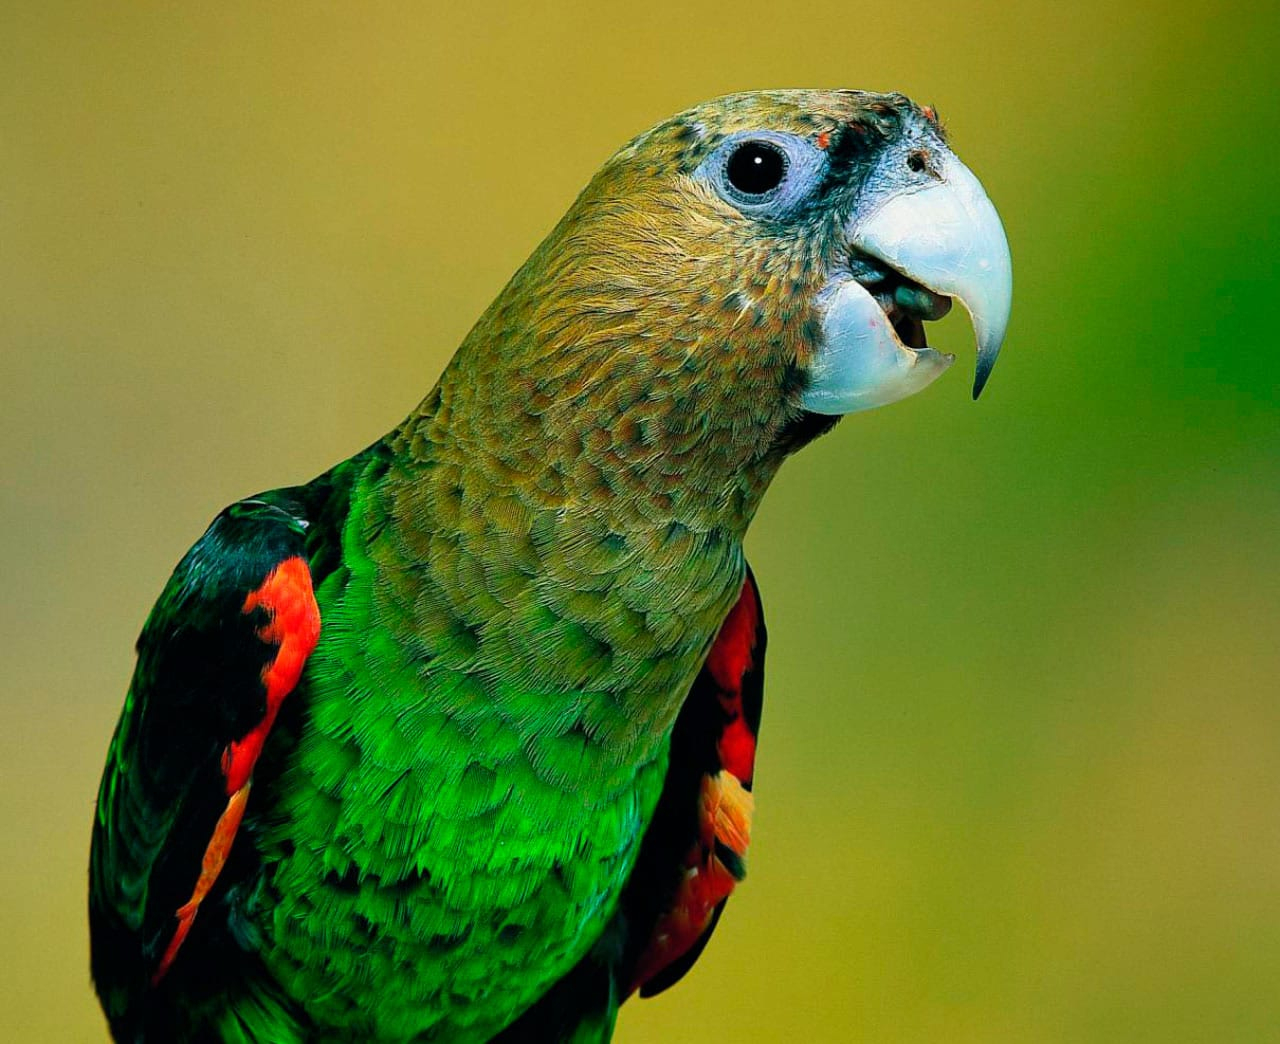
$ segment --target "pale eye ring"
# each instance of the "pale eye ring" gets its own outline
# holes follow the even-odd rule
[[[770,221],[785,220],[801,210],[814,198],[827,168],[827,154],[806,137],[762,128],[733,134],[721,142],[696,170],[695,176],[746,217]]]

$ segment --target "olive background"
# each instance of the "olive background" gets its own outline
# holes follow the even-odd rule
[[[85,887],[89,825],[100,766],[131,670],[133,639],[174,563],[223,504],[261,489],[303,481],[378,437],[417,404],[473,320],[614,148],[671,112],[727,91],[796,85],[899,89],[938,107],[958,152],[985,183],[1007,226],[1015,261],[1015,312],[1003,355],[982,401],[970,402],[971,336],[960,313],[946,319],[931,339],[962,356],[951,373],[913,400],[850,418],[783,468],[748,538],[772,633],[750,873],[699,966],[672,992],[622,1009],[618,1041],[1280,1042],[1280,357],[1275,316],[1280,215],[1276,5],[1135,2],[892,4],[787,2],[505,5],[33,3],[0,4],[0,650],[0,1038],[16,1041],[105,1041],[88,978]]]

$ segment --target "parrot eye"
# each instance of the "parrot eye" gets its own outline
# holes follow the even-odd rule
[[[773,144],[759,141],[749,141],[734,148],[726,161],[725,174],[730,185],[745,195],[762,195],[778,187],[782,182],[787,170],[787,162],[785,154]]]
[[[787,217],[807,201],[820,182],[827,163],[825,153],[805,138],[772,131],[761,130],[730,135],[703,163],[695,175],[710,185],[719,196],[745,216],[775,220]]]

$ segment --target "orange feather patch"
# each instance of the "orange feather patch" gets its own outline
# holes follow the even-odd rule
[[[280,564],[266,579],[260,587],[248,595],[242,610],[245,614],[262,607],[269,615],[269,621],[257,634],[263,641],[278,646],[277,654],[264,671],[263,682],[266,689],[266,712],[261,722],[243,738],[228,745],[223,755],[222,766],[228,794],[233,794],[246,784],[285,696],[295,687],[304,665],[318,639],[320,628],[319,612],[314,597],[309,569],[301,557],[293,557]]]
[[[717,906],[731,894],[742,873],[741,867],[749,845],[754,798],[731,772],[723,770],[715,775],[703,777],[699,808],[702,837],[692,846],[685,859],[685,872],[670,911],[660,920],[650,941],[638,963],[631,989],[636,989],[689,950],[708,929]],[[730,851],[733,857],[729,866],[725,861]]]
[[[247,783],[232,795],[219,819],[202,859],[201,871],[190,899],[176,911],[178,925],[151,979],[153,987],[165,976],[191,928],[201,903],[214,884],[225,862],[241,822],[251,786]]]
[[[251,786],[252,771],[284,699],[295,686],[320,634],[320,618],[306,561],[296,555],[277,566],[257,589],[248,594],[241,611],[246,614],[262,609],[268,614],[268,622],[256,633],[261,640],[276,647],[276,654],[261,673],[267,705],[262,720],[242,738],[227,745],[222,754],[221,766],[229,799],[203,855],[200,873],[189,900],[174,913],[179,922],[150,981],[154,987],[164,978],[191,929],[199,909],[225,865],[244,815]]]
[[[684,857],[684,874],[670,908],[660,919],[637,965],[632,987],[634,991],[689,951],[710,927],[717,907],[727,898],[743,875],[754,803],[750,790],[757,739],[743,714],[742,688],[744,675],[753,667],[761,618],[759,603],[753,583],[749,578],[721,627],[705,665],[715,685],[716,694],[727,719],[716,745],[721,771],[703,776],[698,802],[699,837]]]

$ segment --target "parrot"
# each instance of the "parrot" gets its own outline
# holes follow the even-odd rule
[[[897,93],[809,89],[743,92],[696,105],[652,127],[609,158],[476,322],[425,399],[389,434],[306,484],[265,491],[224,508],[177,565],[140,631],[135,669],[107,755],[93,817],[88,886],[92,979],[114,1039],[127,1042],[608,1042],[624,1000],[667,990],[699,959],[746,867],[767,638],[760,593],[742,547],[748,527],[782,462],[849,414],[901,400],[937,380],[955,358],[929,345],[924,327],[960,301],[976,336],[976,399],[1004,342],[1013,290],[1005,228],[977,178],[954,154],[936,110]]]

